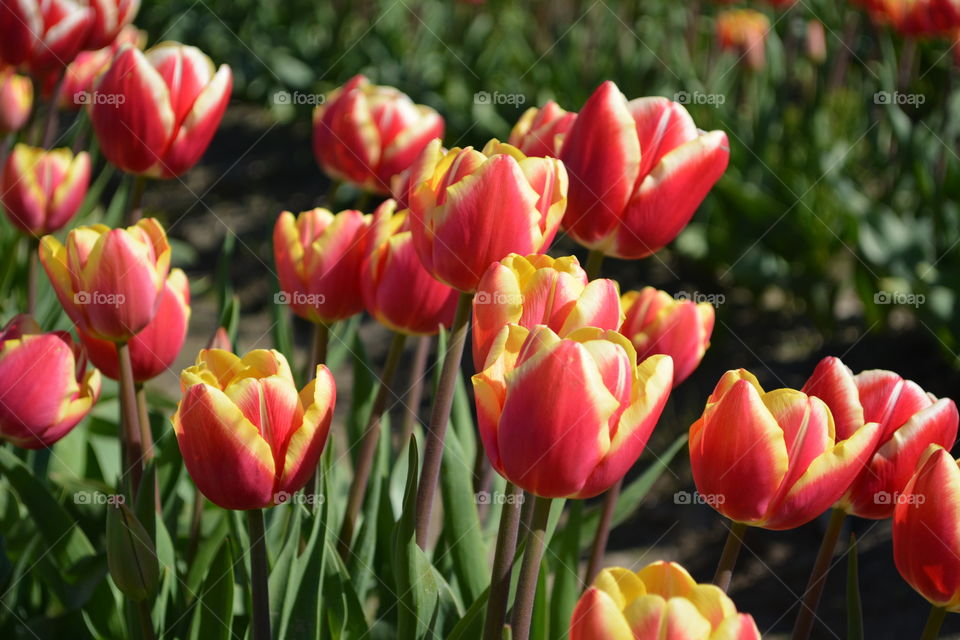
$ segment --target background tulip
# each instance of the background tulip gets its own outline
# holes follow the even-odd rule
[[[583,328],[562,339],[546,326],[538,326],[531,332],[514,324],[502,329],[489,354],[487,369],[473,377],[481,438],[492,466],[509,481],[538,496],[585,498],[600,494],[620,479],[638,459],[661,413],[671,389],[673,367],[669,356],[654,356],[637,365],[635,352],[628,340],[618,333],[597,328]]]
[[[85,46],[95,19],[95,11],[85,3],[72,0],[6,0],[0,3],[0,33],[3,37],[0,41],[0,61],[16,66],[25,65],[36,71],[63,69]]]
[[[26,124],[32,110],[34,93],[32,82],[28,77],[16,74],[12,67],[4,68],[0,63],[0,136],[20,130]]]
[[[79,227],[69,232],[65,246],[49,234],[41,239],[40,258],[60,302],[72,320],[85,332],[94,337],[114,341],[126,341],[144,329],[156,314],[169,271],[170,249],[164,230],[156,219],[148,218],[128,228],[111,229],[103,225]]]
[[[511,132],[508,142],[519,149],[524,155],[535,157],[559,157],[564,135],[568,132],[576,118],[576,113],[565,111],[552,101],[548,101],[542,108],[530,108],[520,118]]]
[[[713,584],[697,584],[685,569],[677,563],[657,561],[636,572],[620,567],[604,569],[579,600],[573,614],[570,629],[570,640],[659,640],[663,638],[690,640],[759,640],[761,636],[751,615],[738,613],[734,604],[726,594]]]
[[[101,74],[109,68],[115,56],[124,45],[130,45],[140,49],[145,45],[147,37],[145,32],[129,25],[122,29],[113,41],[103,48],[81,52],[66,69],[57,99],[60,108],[74,110],[91,103],[95,84]]]
[[[122,30],[132,22],[140,8],[140,0],[87,0],[94,14],[90,30],[85,43],[84,50],[96,50],[106,47],[115,41]]]
[[[0,200],[8,218],[14,225],[25,232],[35,235],[40,235],[54,232],[65,226],[77,212],[87,193],[90,178],[91,166],[89,156],[85,151],[75,155],[70,149],[64,148],[49,151],[19,143],[8,158],[0,178]]]
[[[717,40],[720,48],[734,51],[746,67],[757,71],[765,66],[765,57],[766,39],[771,29],[769,18],[761,12],[751,9],[734,9],[721,12],[717,17]]]
[[[49,447],[63,437],[87,415],[100,396],[101,378],[98,371],[87,366],[81,349],[66,332],[43,333],[31,317],[17,315],[0,333],[0,437],[20,447],[34,449]]]
[[[683,106],[662,97],[639,98],[629,102],[611,81],[602,84],[587,101],[564,139],[560,156],[570,175],[569,201],[563,224],[568,233],[583,246],[615,257],[635,259],[652,254],[674,239],[690,220],[709,190],[725,171],[730,156],[727,135],[723,131],[701,132]]]
[[[449,328],[452,323],[457,303],[457,292],[434,279],[423,267],[414,249],[407,211],[396,212],[396,201],[389,199],[380,205],[374,213],[367,253],[362,269],[361,286],[365,308],[381,323],[395,331],[413,335],[430,335],[438,333],[441,326]]]
[[[891,517],[897,497],[910,478],[920,457],[931,443],[951,448],[957,436],[959,415],[955,403],[950,398],[938,399],[926,393],[914,382],[905,380],[893,372],[880,370],[863,371],[855,376],[838,358],[828,357],[821,361],[803,388],[804,392],[821,398],[830,408],[835,418],[838,437],[847,437],[867,421],[880,424],[880,437],[867,465],[843,498],[840,506],[849,513],[862,517],[877,519]]]
[[[123,46],[97,84],[90,109],[92,124],[104,154],[110,162],[128,173],[163,178],[177,177],[193,167],[206,150],[218,127],[229,100],[232,87],[232,74],[229,66],[223,65],[217,70],[212,61],[197,48],[167,41],[155,46],[144,53],[129,45]]]
[[[474,291],[488,266],[512,253],[524,255],[544,252],[556,233],[566,205],[567,175],[562,163],[553,158],[529,158],[512,146],[492,139],[480,153],[470,147],[443,152],[439,140],[433,140],[413,166],[411,180],[413,187],[410,194],[411,222],[415,246],[423,264],[438,280],[465,292]]]
[[[290,495],[303,487],[312,476],[325,445],[334,408],[336,391],[333,377],[325,366],[317,366],[316,378],[298,393],[287,362],[278,351],[254,350],[242,357],[220,350],[201,350],[195,364],[181,373],[182,398],[173,419],[176,436],[187,469],[200,491],[215,504],[227,509],[256,509],[287,501]]]
[[[189,282],[181,269],[172,269],[164,287],[157,312],[148,325],[129,340],[129,346],[134,380],[139,383],[152,379],[172,366],[180,352],[186,337],[191,312]],[[78,329],[78,334],[90,360],[108,379],[119,380],[119,372],[116,345],[111,341],[99,339],[88,334],[83,329]]]
[[[689,300],[681,300],[653,287],[646,287],[639,291],[632,291],[623,295],[621,302],[626,317],[619,331],[629,338],[635,347],[639,360],[658,353],[670,355],[674,362],[674,385],[678,385],[696,369],[708,348],[715,320],[714,307],[707,302],[695,303]]]
[[[281,290],[278,301],[289,305],[297,315],[314,323],[329,323],[347,318],[363,310],[360,275],[366,250],[370,219],[356,210],[344,210],[335,215],[326,209],[318,208],[295,215],[289,212],[282,212],[275,225],[273,236],[274,252]]]
[[[690,427],[689,442],[691,466],[698,491],[712,507],[733,521],[774,530],[791,529],[816,518],[841,497],[872,455],[880,435],[879,425],[872,423],[862,425],[844,438],[836,430],[831,412],[822,400],[792,389],[779,389],[765,393],[752,373],[740,369],[725,373],[707,402],[703,415]]]
[[[541,254],[533,254],[525,257],[511,254],[499,262],[492,264],[482,278],[473,302],[473,350],[474,366],[483,371],[491,345],[504,326],[511,323],[530,329],[538,325],[546,325],[561,337],[583,327],[592,326],[607,330],[617,330],[624,318],[619,303],[619,286],[614,280],[600,279],[589,282],[576,257],[570,256],[557,259]]]
[[[408,168],[431,139],[443,137],[444,122],[441,116],[430,107],[414,104],[409,97],[395,88],[370,84],[363,75],[357,75],[340,88],[331,93],[314,113],[313,146],[318,163],[332,177],[350,182],[362,188],[379,193],[390,193],[391,178]]]

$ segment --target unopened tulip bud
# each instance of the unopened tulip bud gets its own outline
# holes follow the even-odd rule
[[[23,144],[17,144],[7,160],[0,177],[0,200],[8,218],[16,227],[29,234],[40,235],[55,232],[67,224],[78,211],[86,196],[90,180],[91,166],[89,155],[84,151],[77,154],[66,148],[48,151]]]

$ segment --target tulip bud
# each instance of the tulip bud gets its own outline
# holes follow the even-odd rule
[[[87,104],[92,104],[92,97],[96,81],[110,66],[114,57],[124,45],[131,45],[141,50],[146,41],[146,33],[128,25],[117,35],[115,40],[107,46],[94,50],[81,52],[66,69],[57,99],[61,109],[76,110]]]
[[[24,144],[17,144],[7,160],[0,178],[0,200],[9,220],[22,231],[35,235],[47,234],[58,230],[67,224],[80,208],[88,190],[91,168],[89,156],[86,152],[81,152],[75,156],[70,149],[65,148],[49,151]]]
[[[38,72],[61,69],[73,59],[84,48],[94,21],[94,11],[85,1],[65,0],[8,0],[0,3],[0,33],[4,34],[0,42],[0,61],[15,66],[25,65]]]
[[[827,54],[827,48],[825,28],[822,22],[816,19],[812,19],[807,22],[806,37],[805,44],[807,57],[813,62],[817,64],[821,64],[826,60]]]
[[[197,48],[172,42],[158,44],[145,53],[129,45],[123,46],[97,84],[90,108],[91,121],[104,154],[110,162],[128,173],[163,178],[179,176],[194,166],[205,152],[219,125],[230,98],[232,75],[229,65],[216,69],[212,61]]]
[[[620,331],[631,340],[641,360],[658,353],[670,355],[674,362],[674,385],[678,385],[696,369],[708,347],[715,320],[714,307],[707,302],[695,303],[689,300],[678,300],[665,292],[646,286],[643,290],[627,292],[620,300],[626,316]]]
[[[94,369],[88,369],[80,347],[64,332],[42,333],[34,321],[26,316],[16,316],[0,333],[0,437],[22,448],[35,449],[50,447],[64,436],[89,413],[99,397],[101,385],[100,373]]]
[[[948,451],[937,445],[931,445],[923,454],[914,474],[896,501],[893,516],[893,548],[896,567],[905,581],[932,604],[954,612],[960,611],[960,533],[957,526],[957,515],[960,510],[960,468]]]
[[[164,230],[156,219],[148,218],[128,228],[111,229],[101,224],[73,229],[69,234],[65,246],[51,235],[43,236],[40,246],[40,258],[60,302],[73,322],[89,336],[116,342],[127,341],[148,326],[158,309],[169,270],[170,249]]]
[[[90,30],[83,48],[87,50],[97,50],[108,46],[115,40],[120,32],[133,21],[140,7],[140,0],[87,0],[94,14]]]
[[[892,516],[896,497],[909,480],[923,451],[932,443],[951,448],[957,436],[959,415],[952,399],[937,399],[924,391],[914,382],[905,380],[893,372],[878,370],[864,371],[855,376],[838,358],[828,357],[820,362],[803,388],[805,393],[821,398],[829,407],[835,417],[838,437],[846,438],[867,422],[879,423],[880,435],[877,445],[866,462],[866,466],[851,485],[839,505],[848,512],[864,518],[882,519]]]
[[[437,279],[464,292],[475,291],[483,274],[491,264],[513,253],[524,255],[545,252],[556,233],[566,205],[567,175],[562,162],[553,158],[529,158],[514,147],[492,139],[480,153],[470,147],[443,152],[439,139],[429,144],[413,166],[410,184],[415,185],[410,195],[411,223],[415,247],[426,269]]]
[[[548,101],[540,110],[534,107],[527,110],[518,121],[511,132],[508,142],[527,156],[538,157],[559,157],[564,135],[568,132],[576,118],[576,113],[568,112],[559,107],[554,101]]]
[[[453,321],[458,298],[457,292],[434,279],[423,267],[414,249],[407,211],[396,213],[396,202],[388,198],[374,213],[367,256],[362,271],[361,286],[365,308],[381,323],[395,331],[412,335],[432,335],[438,333],[441,326],[449,328]]]
[[[285,211],[278,217],[273,234],[274,253],[281,290],[276,297],[276,302],[289,305],[296,315],[315,323],[330,323],[350,317],[363,310],[360,280],[361,269],[366,250],[370,219],[356,210],[345,210],[335,215],[326,209],[318,208],[296,215]]]
[[[651,640],[665,638],[689,640],[759,640],[761,635],[751,615],[738,613],[733,602],[721,589],[711,584],[698,584],[683,567],[676,563],[657,561],[636,572],[620,567],[604,569],[581,597],[573,613],[570,629],[570,640]]]
[[[734,51],[747,68],[754,70],[762,69],[765,65],[765,52],[766,38],[771,29],[770,22],[766,15],[758,11],[750,9],[735,9],[721,12],[717,18],[717,36],[718,44],[721,49]]]
[[[145,601],[155,593],[159,582],[159,564],[155,546],[147,531],[128,507],[123,502],[108,507],[106,529],[107,562],[110,575],[117,587],[126,597],[135,602]]]
[[[637,365],[635,352],[628,340],[618,333],[590,327],[573,332],[563,339],[546,326],[538,326],[531,332],[517,325],[509,325],[500,332],[491,349],[486,370],[472,377],[481,437],[491,465],[505,478],[534,495],[548,498],[586,498],[601,494],[622,478],[638,459],[664,407],[671,388],[673,367],[669,356],[654,356]]]
[[[875,449],[880,435],[880,426],[875,423],[862,424],[850,434],[841,434],[828,407],[822,400],[792,389],[781,389],[765,392],[751,373],[741,369],[726,372],[708,400],[703,416],[690,427],[689,448],[693,475],[698,491],[712,507],[733,521],[773,530],[782,530],[797,527],[816,518],[840,498],[863,468]]]
[[[17,75],[12,68],[3,68],[0,63],[0,136],[20,130],[26,123],[29,118],[33,104],[33,86],[29,77]]]
[[[184,271],[173,268],[167,278],[156,314],[146,327],[131,338],[128,343],[134,380],[138,382],[145,382],[168,370],[173,364],[180,352],[186,337],[191,310],[189,284]],[[117,351],[115,342],[99,339],[88,334],[82,329],[78,329],[78,334],[92,363],[107,377],[114,380],[120,380]]]
[[[542,254],[534,254],[524,257],[512,253],[502,260],[491,265],[480,281],[473,305],[473,351],[474,363],[478,370],[483,370],[492,344],[504,326],[513,323],[532,330],[536,325],[546,325],[562,338],[578,329],[590,326],[608,330],[618,330],[624,316],[620,308],[618,284],[614,280],[598,279],[590,282],[575,256],[556,259]]]
[[[608,81],[602,84],[588,100],[564,138],[560,156],[570,175],[569,201],[563,224],[570,236],[587,248],[620,258],[637,259],[652,254],[673,240],[688,223],[706,195],[725,170],[729,159],[729,147],[726,134],[721,131],[701,132],[682,105],[660,97],[640,98],[628,102],[614,84]]]
[[[317,366],[315,379],[298,393],[286,359],[277,351],[255,350],[242,357],[220,350],[204,350],[199,353],[196,364],[181,373],[182,398],[172,421],[185,465],[198,488],[209,500],[226,509],[251,510],[286,502],[292,494],[302,488],[312,476],[325,445],[334,409],[336,391],[333,377],[324,365]]]
[[[362,75],[357,75],[342,87],[329,94],[314,113],[313,138],[314,151],[319,165],[332,177],[352,183],[359,187],[378,193],[389,193],[393,176],[407,170],[431,139],[443,137],[444,122],[441,116],[430,107],[414,104],[409,97],[393,87],[373,85]]]

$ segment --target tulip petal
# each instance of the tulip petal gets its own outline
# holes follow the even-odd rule
[[[747,614],[738,614],[723,620],[710,637],[710,640],[761,640],[761,635],[752,616]]]
[[[290,436],[286,451],[282,476],[280,480],[279,489],[288,493],[292,493],[302,488],[314,474],[320,457],[325,447],[336,401],[336,384],[327,366],[317,366],[316,377],[300,392],[300,402],[306,408],[302,424]]]
[[[852,372],[837,357],[827,357],[820,362],[802,389],[805,394],[818,397],[824,401],[830,409],[834,419],[838,439],[845,439],[849,437],[865,423],[863,408],[860,403],[859,392]]]
[[[595,588],[591,588],[586,591],[577,604],[572,617],[570,631],[570,640],[634,640],[634,634],[620,610],[607,594]]]

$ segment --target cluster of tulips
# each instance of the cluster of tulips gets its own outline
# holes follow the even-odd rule
[[[654,254],[677,237],[727,166],[730,148],[724,131],[701,131],[683,106],[659,96],[628,100],[611,81],[601,84],[577,113],[551,102],[522,114],[505,143],[492,139],[481,149],[443,147],[444,118],[398,91],[357,76],[329,95],[313,115],[313,146],[318,163],[330,177],[381,197],[375,210],[282,212],[274,225],[273,246],[281,301],[317,330],[308,383],[299,389],[287,358],[273,349],[237,354],[219,333],[180,376],[181,398],[171,422],[186,468],[201,494],[223,509],[247,511],[251,531],[254,639],[270,638],[262,511],[311,486],[331,429],[338,384],[324,362],[330,326],[364,311],[394,333],[376,401],[365,426],[339,536],[340,553],[350,554],[390,387],[406,338],[449,331],[416,487],[416,543],[427,551],[445,437],[470,326],[475,375],[471,378],[480,435],[489,465],[507,481],[507,494],[533,498],[519,562],[520,499],[508,501],[503,509],[486,608],[484,638],[500,638],[509,619],[513,639],[528,639],[552,500],[603,497],[604,513],[612,513],[622,481],[644,450],[672,390],[696,369],[708,348],[716,314],[711,304],[679,299],[653,288],[622,293],[617,282],[599,277],[605,256],[634,261]],[[50,112],[42,147],[20,142],[10,152],[0,177],[3,209],[36,253],[76,333],[44,331],[25,310],[0,333],[0,436],[20,448],[46,448],[68,435],[100,399],[101,374],[120,382],[125,491],[136,496],[153,450],[142,384],[170,368],[184,344],[190,315],[190,287],[185,273],[170,268],[171,249],[160,221],[139,216],[139,201],[132,199],[125,229],[97,224],[72,228],[63,243],[51,234],[69,225],[85,198],[92,169],[88,153],[53,148],[57,111],[85,106],[105,159],[137,180],[177,178],[198,162],[216,132],[231,95],[231,73],[193,47],[166,42],[141,52],[145,37],[130,24],[139,6],[132,0],[0,0],[0,131],[28,133],[35,89]],[[608,530],[600,526],[587,572],[588,587],[575,608],[568,632],[574,640],[680,638],[720,640],[761,637],[751,616],[739,613],[725,593],[745,528],[791,529],[834,509],[794,637],[806,638],[844,517],[894,518],[894,558],[903,577],[934,605],[934,621],[960,606],[960,470],[948,452],[957,434],[957,407],[886,370],[852,374],[837,358],[826,358],[801,389],[763,390],[754,375],[742,370],[724,373],[689,434],[690,460],[697,489],[732,525],[714,584],[699,584],[677,563],[655,562],[639,571],[601,567]],[[546,254],[560,229],[590,252],[584,269],[575,256],[551,257]]]

